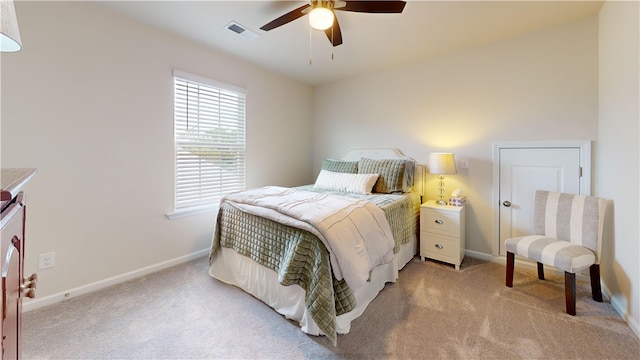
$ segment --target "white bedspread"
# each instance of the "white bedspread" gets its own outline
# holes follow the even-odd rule
[[[226,196],[222,200],[230,203],[243,211],[287,225],[298,227],[314,234],[322,241],[329,252],[333,271],[338,280],[344,279],[351,288],[355,290],[367,282],[370,272],[375,266],[390,262],[393,257],[394,241],[390,227],[383,211],[375,205],[367,201],[332,195],[316,193],[281,187],[271,186],[232,193]]]

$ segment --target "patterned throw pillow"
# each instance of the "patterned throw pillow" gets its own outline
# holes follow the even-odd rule
[[[321,169],[333,172],[344,173],[349,173],[356,174],[358,171],[358,161],[347,161],[331,159],[325,159],[322,164]]]
[[[379,174],[379,177],[373,189],[373,193],[384,193],[403,192],[403,178],[405,173],[406,161],[402,159],[375,159],[361,158],[358,164],[358,174]]]

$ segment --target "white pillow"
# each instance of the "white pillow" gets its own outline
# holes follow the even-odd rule
[[[378,174],[357,174],[332,172],[327,170],[321,170],[314,185],[314,188],[347,192],[365,194],[371,194],[371,191],[379,176]]]

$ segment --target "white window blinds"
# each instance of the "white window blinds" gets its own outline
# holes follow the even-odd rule
[[[176,176],[175,181],[175,210],[189,210],[218,203],[222,195],[232,191],[243,190],[245,185],[245,91],[190,74],[174,71],[174,107]]]

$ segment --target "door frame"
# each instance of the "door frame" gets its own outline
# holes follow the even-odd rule
[[[580,179],[580,194],[587,195],[591,195],[591,141],[586,140],[584,141],[525,141],[493,142],[493,156],[492,160],[493,168],[493,186],[492,201],[493,223],[493,247],[492,252],[494,256],[500,256],[500,190],[500,151],[503,149],[533,149],[556,148],[576,148],[580,149],[580,165],[582,169],[582,175]]]

